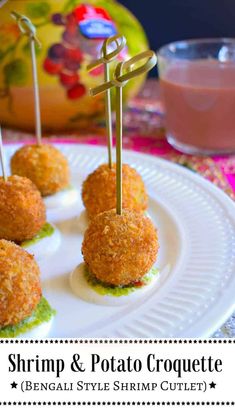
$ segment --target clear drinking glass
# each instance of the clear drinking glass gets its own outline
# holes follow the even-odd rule
[[[182,152],[193,154],[223,154],[235,152],[235,39],[204,39],[180,41],[163,46],[158,53],[158,67],[162,94],[166,110],[166,132],[168,142]]]

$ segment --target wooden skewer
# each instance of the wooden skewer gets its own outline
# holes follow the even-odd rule
[[[117,87],[116,90],[116,213],[120,215],[122,214],[122,143],[123,123],[123,113],[122,100],[123,102],[122,93],[122,87]]]
[[[157,58],[154,52],[149,50],[141,53],[124,62],[119,63],[116,68],[113,79],[100,85],[97,87],[90,90],[91,95],[96,95],[100,93],[105,92],[113,87],[117,88],[116,89],[116,213],[121,216],[122,213],[122,142],[123,124],[122,117],[123,113],[122,98],[122,87],[125,86],[128,81],[133,78],[147,72],[155,66],[157,62]],[[142,59],[147,60],[143,65],[139,65],[135,69],[134,66],[137,62],[139,63]]]
[[[112,167],[112,150],[113,146],[112,135],[112,122],[111,101],[111,91],[109,88],[106,92],[105,99],[105,109],[106,123],[108,146],[108,163],[110,170]],[[104,77],[106,83],[110,80],[110,75],[109,64],[107,63],[105,64],[104,65]]]
[[[34,91],[34,100],[35,112],[35,116],[36,134],[37,144],[40,145],[42,144],[42,140],[41,121],[40,105],[39,92],[38,78],[37,71],[36,59],[35,46],[35,40],[33,36],[31,36],[30,39],[31,54],[32,64],[33,81]]]
[[[39,90],[37,70],[36,56],[35,47],[36,42],[40,47],[40,43],[36,37],[36,29],[28,17],[19,14],[13,11],[11,14],[13,18],[17,21],[19,28],[23,35],[27,35],[29,38],[31,54],[32,70],[33,79],[34,97],[35,121],[35,128],[37,144],[40,145],[42,144],[41,117],[40,106]]]
[[[0,129],[0,157],[2,172],[5,183],[7,181],[6,168],[5,163],[5,159],[3,147],[2,135],[1,126]]]
[[[104,41],[101,51],[102,55],[101,58],[95,61],[88,65],[87,69],[89,71],[101,65],[105,66],[104,67],[104,82],[106,83],[110,81],[110,62],[113,61],[126,45],[126,41],[125,37],[119,35],[115,35],[110,37]],[[111,97],[111,90],[110,88],[105,91],[105,111],[106,123],[107,135],[108,157],[108,162],[109,168],[112,168],[112,149],[113,145],[112,138],[112,120]],[[109,52],[108,47],[113,43],[117,47],[113,51]]]

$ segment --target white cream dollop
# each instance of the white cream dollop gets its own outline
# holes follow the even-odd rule
[[[61,235],[59,230],[53,225],[52,226],[54,230],[52,234],[52,235],[47,236],[43,237],[39,240],[34,243],[33,241],[31,245],[30,244],[24,248],[27,252],[33,255],[38,262],[42,261],[54,254],[58,249],[60,247],[61,241]]]
[[[49,320],[51,321],[41,323],[41,324],[36,327],[29,330],[25,333],[18,335],[17,338],[42,338],[49,337],[47,336],[51,328],[53,321],[54,317],[53,317]]]
[[[78,297],[87,302],[107,306],[122,306],[131,302],[137,300],[142,297],[152,289],[158,284],[159,273],[150,280],[145,286],[139,287],[128,293],[119,296],[115,296],[110,293],[104,294],[100,294],[94,290],[87,280],[85,274],[85,263],[80,263],[70,275],[69,279],[71,288],[72,290]]]
[[[50,210],[59,208],[64,207],[68,207],[72,205],[78,200],[79,194],[78,190],[73,186],[46,197],[44,197],[44,202],[46,206],[46,208]]]

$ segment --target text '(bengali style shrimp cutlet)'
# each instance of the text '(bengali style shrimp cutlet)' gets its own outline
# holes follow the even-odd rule
[[[101,164],[94,172],[89,175],[83,184],[82,193],[82,197],[84,205],[88,213],[89,219],[104,211],[110,210],[116,207],[116,164],[113,165],[111,169],[107,164]],[[139,212],[144,212],[147,208],[148,202],[148,198],[143,180],[137,171],[133,168],[126,164],[123,164],[122,169],[122,183],[123,199],[122,203],[124,208],[130,209]]]
[[[46,222],[46,212],[45,205],[39,192],[35,185],[28,179],[24,177],[14,176],[9,176],[5,182],[4,177],[0,177],[0,239],[10,240],[19,243],[31,239],[39,232]]]
[[[19,246],[9,241],[4,240],[0,240],[0,328],[10,325],[16,325],[26,318],[30,316],[37,306],[40,301],[42,294],[40,279],[40,272],[37,264],[32,255],[29,254]]]
[[[152,267],[156,260],[158,251],[158,239],[156,230],[151,220],[147,217],[140,213],[130,211],[126,209],[122,211],[122,215],[118,215],[115,210],[106,211],[96,216],[91,222],[85,233],[82,249],[85,263],[90,273],[95,276],[98,280],[106,284],[118,286],[128,285],[139,281]]]
[[[11,173],[17,175],[29,178],[38,188],[42,196],[50,196],[68,187],[70,182],[70,173],[68,161],[62,153],[52,145],[48,144],[36,145],[27,145],[20,148],[13,156],[11,160]]]

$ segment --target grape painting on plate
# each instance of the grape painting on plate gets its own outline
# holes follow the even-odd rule
[[[25,1],[9,0],[1,7],[0,30],[0,121],[3,126],[20,129],[29,132],[34,132],[35,126],[33,99],[33,86],[31,68],[31,53],[28,37],[21,34],[17,24],[10,16],[12,10],[29,18],[36,27],[38,38],[42,47],[35,47],[40,93],[40,100],[43,131],[48,133],[55,132],[59,134],[65,130],[75,130],[81,133],[98,132],[103,134],[105,119],[104,94],[94,98],[90,97],[89,89],[97,86],[103,82],[103,66],[98,67],[91,72],[87,72],[87,67],[90,62],[99,58],[103,41],[107,37],[117,32],[125,36],[128,45],[118,56],[118,60],[123,61],[142,51],[148,49],[148,42],[143,29],[137,19],[120,3],[116,0],[59,0],[29,0]],[[144,82],[146,76],[142,76],[129,83],[123,90],[123,104],[127,103],[129,99],[136,95]],[[110,75],[113,76],[115,61],[110,67]],[[115,103],[114,91],[112,95],[112,107]]]
[[[47,56],[44,62],[43,67],[48,74],[57,76],[62,86],[66,89],[67,97],[70,99],[76,99],[80,98],[88,92],[85,86],[82,82],[79,74],[84,57],[85,54],[88,54],[95,58],[96,58],[101,48],[103,40],[92,39],[88,39],[83,36],[80,31],[78,21],[75,13],[72,12],[67,15],[63,15],[60,13],[56,13],[51,16],[52,22],[56,25],[60,25],[64,26],[64,31],[62,34],[60,43],[53,44],[48,50]],[[88,74],[92,76],[96,76],[103,75],[103,69],[102,65]]]

